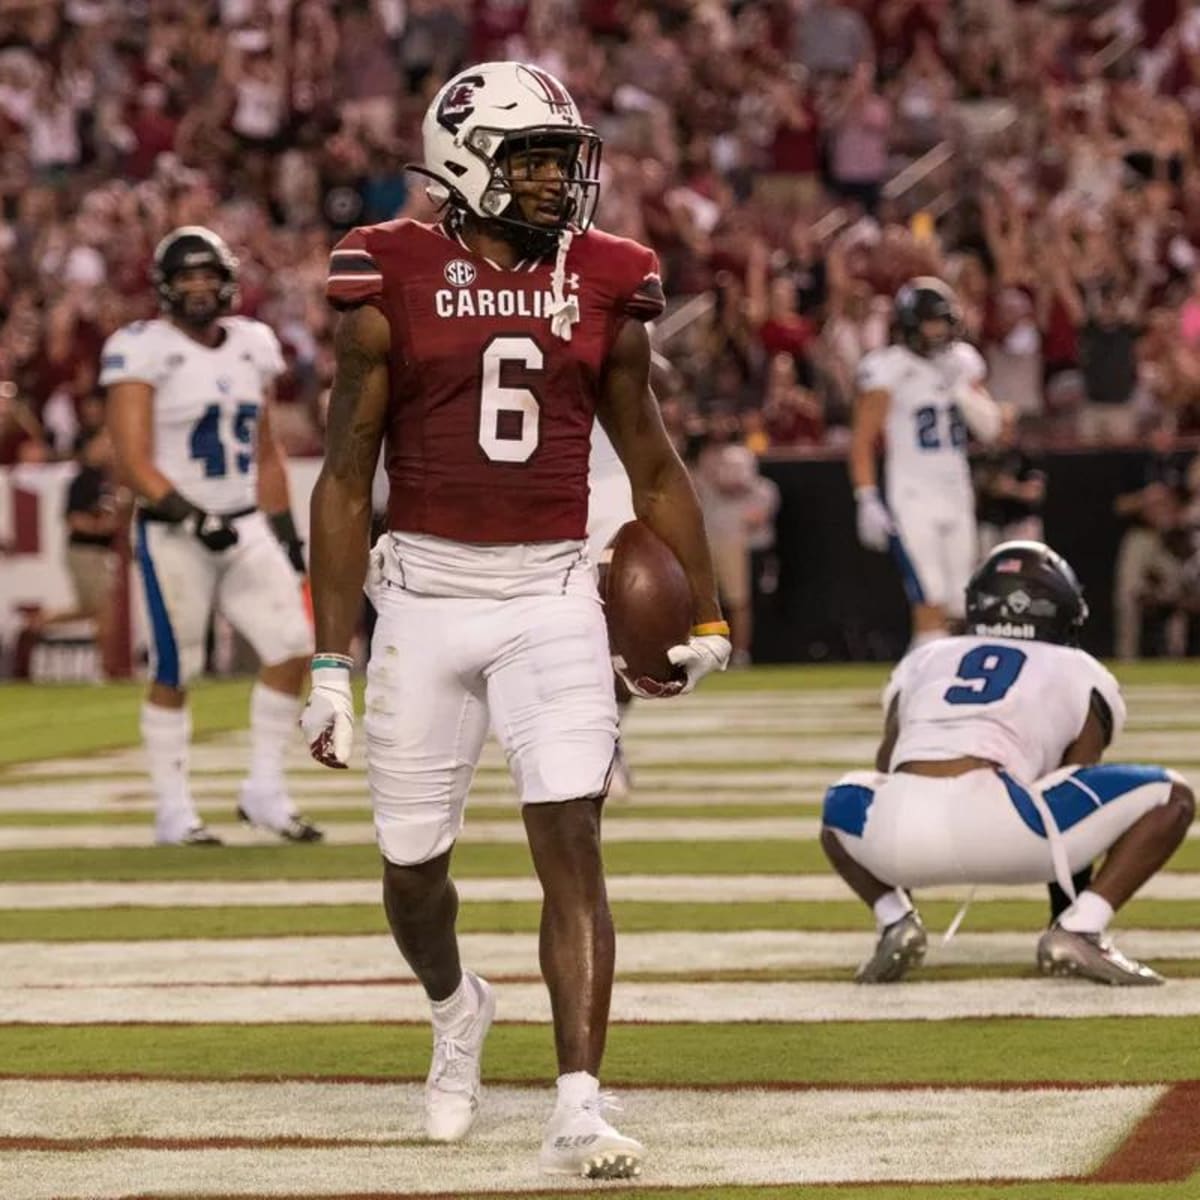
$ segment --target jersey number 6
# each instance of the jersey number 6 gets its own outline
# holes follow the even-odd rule
[[[508,363],[522,367],[528,372],[540,371],[544,364],[544,353],[532,338],[525,336],[497,336],[488,343],[482,354],[478,442],[489,460],[504,463],[525,463],[532,457],[539,444],[540,407],[537,395],[526,387],[507,386],[501,382],[504,364]]]

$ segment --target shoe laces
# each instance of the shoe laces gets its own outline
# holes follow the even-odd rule
[[[603,1120],[608,1113],[618,1113],[624,1111],[623,1106],[612,1091],[600,1091],[594,1096],[583,1101],[582,1107],[585,1112],[594,1113]]]
[[[440,1037],[435,1042],[433,1068],[431,1075],[431,1085],[442,1091],[470,1091],[474,1085],[472,1057],[465,1043],[453,1037]]]

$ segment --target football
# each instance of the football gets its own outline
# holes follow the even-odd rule
[[[624,523],[602,556],[600,578],[611,651],[624,664],[622,670],[632,679],[649,678],[665,683],[676,674],[665,653],[670,647],[687,641],[692,622],[692,597],[684,569],[670,548],[643,523],[636,520]]]

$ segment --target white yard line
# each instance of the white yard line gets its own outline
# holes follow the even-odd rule
[[[791,772],[766,784],[714,788],[696,784],[675,786],[668,772],[658,772],[652,777],[638,773],[636,794],[631,800],[609,800],[609,815],[636,814],[638,809],[651,806],[744,806],[749,817],[757,805],[820,803],[835,774],[827,770],[807,775]],[[62,815],[64,825],[70,825],[72,815],[84,813],[153,813],[156,805],[147,785],[128,781],[115,782],[101,778],[92,783],[71,785],[68,790],[47,780],[40,785],[0,786],[0,813],[52,813]],[[289,791],[301,809],[333,809],[369,817],[371,809],[365,776],[329,773],[324,780],[290,779]],[[507,779],[496,781],[483,780],[471,790],[468,813],[500,811],[517,816],[519,808],[514,788]],[[234,812],[238,794],[238,781],[200,776],[192,779],[192,796],[201,808]],[[736,785],[735,777],[718,781]],[[330,787],[326,779],[340,786]]]
[[[817,837],[821,826],[818,818],[658,819],[626,819],[610,816],[604,821],[603,838],[605,842],[651,842],[809,840]],[[67,825],[59,826],[0,826],[0,850],[133,848],[148,846],[152,840],[148,829],[139,825]],[[468,844],[524,844],[528,838],[521,821],[467,820],[459,841]],[[366,818],[360,823],[338,823],[325,827],[326,838],[331,844],[364,845],[375,844],[374,828]],[[242,825],[215,823],[210,827],[231,845],[254,845],[277,841],[270,833]]]
[[[43,908],[159,908],[304,907],[331,905],[378,905],[380,884],[372,880],[304,880],[243,883],[207,880],[183,883],[0,883],[0,912]],[[795,900],[800,901],[853,900],[851,890],[834,875],[609,875],[607,896],[612,900],[675,901],[690,904],[728,904],[739,901]],[[456,880],[457,893],[463,901],[541,900],[541,884],[532,877]],[[1138,900],[1200,900],[1200,875],[1163,873],[1138,890]],[[1046,900],[1046,890],[1040,883],[1011,887],[988,884],[977,888],[972,900]],[[922,888],[918,900],[965,900],[965,888]]]
[[[915,982],[892,988],[864,988],[851,983],[616,983],[611,1018],[619,1022],[732,1022],[899,1021],[997,1017],[1200,1016],[1200,979],[1177,979],[1159,988],[1115,989],[1074,981],[1031,979],[993,979],[944,982]],[[318,986],[95,987],[57,990],[0,986],[0,1022],[45,1025],[107,1023],[349,1023],[428,1020],[428,1003],[419,986],[408,984]],[[515,983],[498,987],[498,1020],[546,1023],[550,1021],[549,998],[542,983]]]
[[[60,943],[0,943],[0,978],[6,987],[89,987],[101,979],[106,987],[308,982],[345,983],[413,978],[388,936],[357,936]],[[854,966],[871,951],[875,936],[865,920],[862,932],[812,932],[770,931],[625,933],[617,937],[617,971],[625,974],[651,972],[682,975],[718,971]],[[1032,967],[1036,936],[1032,933],[968,933],[960,933],[948,946],[933,938],[927,958],[928,964],[1014,964]],[[537,934],[463,934],[459,936],[462,961],[484,975],[538,975]],[[1200,931],[1129,931],[1120,933],[1121,948],[1140,958],[1200,958]]]
[[[821,821],[816,817],[625,819],[610,814],[603,823],[604,843],[665,843],[775,841],[812,841],[820,835]],[[146,826],[123,825],[0,826],[0,850],[65,849],[116,849],[146,847],[153,841]],[[459,844],[525,844],[527,837],[523,824],[515,820],[467,819],[458,840]],[[366,817],[360,822],[337,822],[323,827],[327,843],[337,845],[375,845],[374,827]],[[272,833],[240,824],[211,823],[210,828],[231,846],[275,844],[277,840]],[[1194,824],[1187,833],[1189,839],[1200,838],[1200,825]]]
[[[78,1083],[21,1080],[0,1084],[0,1131],[11,1137],[277,1138],[290,1136],[387,1144],[322,1149],[250,1147],[239,1149],[107,1149],[0,1152],[0,1192],[35,1200],[109,1200],[130,1193],[290,1196],[412,1192],[528,1194],[541,1189],[588,1189],[583,1180],[550,1180],[536,1172],[536,1153],[552,1098],[550,1089],[487,1088],[477,1124],[467,1142],[451,1147],[393,1142],[420,1137],[421,1088],[413,1085]],[[621,1126],[648,1146],[642,1185],[686,1187],[921,1180],[1036,1179],[1082,1175],[1095,1168],[1163,1093],[1159,1086],[1027,1092],[1017,1090],[757,1091],[623,1089]]]
[[[324,880],[254,882],[198,881],[190,882],[62,883],[0,883],[0,910],[88,909],[116,907],[143,908],[280,907],[379,904],[379,883],[372,880]],[[763,901],[852,901],[850,890],[836,876],[824,875],[608,875],[609,899],[625,901],[716,903]],[[539,883],[533,877],[460,879],[455,884],[463,901],[539,901],[542,895]],[[1139,900],[1200,900],[1200,874],[1161,873],[1138,890]],[[984,885],[975,890],[974,900],[1046,900],[1046,890],[1042,885],[1014,886]],[[962,887],[923,888],[917,899],[963,901],[966,893]]]

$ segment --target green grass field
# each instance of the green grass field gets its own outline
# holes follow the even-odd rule
[[[618,971],[618,995],[654,997],[709,981],[744,989],[748,1003],[762,989],[794,985],[797,1011],[762,1021],[714,1019],[698,997],[687,1019],[619,1019],[610,1030],[603,1081],[633,1099],[621,1122],[648,1144],[645,1195],[823,1200],[1191,1200],[1200,1196],[1200,1012],[1188,1008],[1200,967],[1200,842],[1187,842],[1168,866],[1178,897],[1136,899],[1120,915],[1115,929],[1176,939],[1168,957],[1153,957],[1181,1011],[1131,1016],[1121,992],[1102,993],[1106,1016],[955,1016],[958,999],[1013,986],[1034,989],[1044,1005],[1088,986],[1037,979],[1031,954],[1046,906],[1033,898],[980,899],[968,910],[963,937],[1029,940],[1029,958],[982,960],[933,948],[918,989],[879,996],[929,996],[931,1019],[816,1019],[826,996],[842,995],[872,918],[853,898],[751,899],[736,890],[747,880],[831,879],[813,838],[727,839],[711,823],[817,817],[815,780],[846,769],[813,729],[795,737],[779,727],[777,707],[795,696],[838,704],[837,740],[874,737],[882,666],[757,669],[716,678],[698,702],[635,708],[629,745],[655,751],[653,779],[611,815],[627,821],[679,822],[678,838],[610,842],[605,853],[610,878],[657,879],[662,894],[612,903],[621,945],[642,956]],[[354,1007],[395,996],[398,1014],[412,1011],[380,907],[370,899],[306,901],[306,888],[374,888],[379,858],[372,845],[247,845],[204,851],[151,847],[146,785],[135,758],[112,754],[136,743],[139,687],[0,687],[0,1053],[0,1197],[301,1196],[577,1196],[530,1173],[536,1143],[509,1137],[484,1106],[478,1144],[435,1151],[420,1143],[418,1109],[398,1103],[345,1117],[390,1131],[391,1190],[360,1185],[353,1146],[309,1149],[316,1174],[290,1185],[274,1174],[276,1147],[305,1131],[238,1099],[244,1137],[228,1144],[201,1112],[184,1155],[166,1110],[132,1121],[145,1089],[178,1081],[233,1089],[252,1084],[284,1090],[297,1080],[350,1089],[359,1083],[420,1084],[428,1065],[429,1028],[407,1017],[367,1018]],[[1188,764],[1200,761],[1200,671],[1185,662],[1121,668],[1135,720],[1115,754]],[[539,904],[531,898],[463,900],[458,926],[503,996],[535,974]],[[207,682],[192,696],[203,813],[228,822],[244,751],[225,735],[244,729],[247,682]],[[541,1104],[555,1070],[550,1030],[542,1019],[502,1009],[485,1054],[485,1082]],[[522,844],[466,842],[455,850],[455,876],[491,889],[515,886],[533,874]],[[684,1115],[695,1104],[697,1154],[729,1177],[705,1187],[661,1135],[641,1093],[668,1087]],[[326,795],[297,747],[307,811],[332,827],[368,826],[366,784]],[[775,1149],[741,1159],[706,1106],[713,1096],[748,1106]],[[517,821],[494,757],[481,773],[488,785],[467,819]],[[181,1006],[210,986],[239,1016],[210,1021]],[[957,1127],[921,1099],[925,1089],[965,1088]],[[786,1096],[822,1115],[804,1124],[772,1123],[773,1098]],[[1102,1137],[1065,1115],[1076,1101],[1099,1105],[1112,1129]],[[695,787],[688,746],[720,742],[703,761],[722,794]],[[837,1180],[809,1165],[830,1138],[847,1137]],[[920,905],[931,932],[947,927],[959,902],[940,898]],[[790,937],[788,961],[760,962],[754,937]],[[304,1015],[330,986],[346,1014],[314,1021]],[[103,993],[117,991],[126,1007],[119,1022],[97,1017]],[[708,881],[704,898],[680,897],[675,880]],[[146,845],[102,844],[142,827]],[[727,704],[730,728],[714,731],[709,718]],[[86,1088],[127,1088],[86,1105]],[[777,777],[766,794],[739,774]],[[70,841],[83,831],[100,840],[86,849]],[[691,821],[706,823],[703,839],[685,835]],[[1062,1129],[1035,1153],[1036,1133]],[[1154,1104],[1127,1089],[1157,1087]],[[32,833],[63,844],[21,843]],[[914,1137],[929,1152],[907,1158]],[[745,787],[747,805],[725,793]]]

